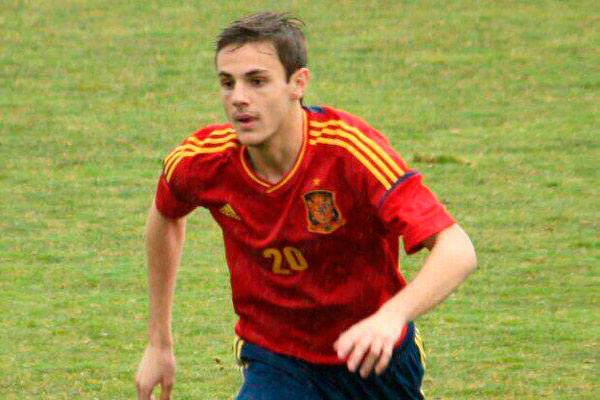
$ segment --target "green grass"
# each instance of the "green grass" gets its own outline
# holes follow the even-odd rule
[[[329,104],[357,113],[387,134],[407,161],[426,175],[426,180],[470,234],[478,250],[479,268],[466,285],[443,305],[418,321],[428,346],[428,374],[423,388],[433,399],[599,399],[600,273],[598,162],[600,158],[600,6],[597,1],[405,1],[310,1],[215,2],[7,1],[0,10],[0,125],[0,342],[0,392],[4,399],[97,399],[134,398],[133,376],[146,342],[147,297],[143,247],[143,227],[163,155],[197,127],[223,118],[213,66],[212,39],[227,22],[242,14],[263,9],[292,10],[306,20],[312,78],[307,104]],[[219,227],[201,209],[189,218],[187,243],[179,278],[173,324],[178,364],[176,399],[232,399],[241,381],[230,354],[234,319]],[[405,272],[412,277],[424,258],[420,255],[402,259]]]

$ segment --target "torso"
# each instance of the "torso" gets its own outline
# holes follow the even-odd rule
[[[198,139],[210,143],[211,149],[222,148],[215,162],[215,176],[211,183],[199,185],[192,195],[199,205],[206,206],[223,230],[227,262],[231,277],[234,308],[240,319],[235,332],[244,339],[274,351],[318,363],[341,364],[331,347],[342,331],[374,312],[406,284],[398,269],[398,236],[385,228],[376,216],[376,209],[355,179],[366,171],[355,160],[357,151],[361,151],[364,139],[349,130],[326,134],[327,121],[337,118],[326,110],[306,111],[307,118],[303,144],[295,164],[278,184],[269,184],[255,174],[247,161],[244,147],[233,136],[227,140],[229,126],[220,126],[219,134]]]

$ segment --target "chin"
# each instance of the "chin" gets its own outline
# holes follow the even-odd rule
[[[237,135],[240,142],[244,145],[249,146],[253,146],[253,147],[262,145],[266,141],[267,137],[263,133],[254,131],[242,130],[237,130],[236,128]]]

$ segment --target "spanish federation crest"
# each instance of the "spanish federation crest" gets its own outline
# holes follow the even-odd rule
[[[307,192],[303,196],[306,206],[308,226],[308,231],[316,233],[327,234],[332,232],[344,225],[346,221],[343,218],[335,202],[335,196],[333,192],[321,190]]]

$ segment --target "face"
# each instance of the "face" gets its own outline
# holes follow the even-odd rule
[[[267,42],[258,42],[241,45],[232,45],[224,47],[216,56],[216,66],[219,74],[221,90],[221,96],[228,120],[232,123],[242,143],[251,146],[259,146],[267,142],[275,135],[281,132],[293,116],[294,107],[298,105],[304,91],[308,71],[304,68],[297,71],[287,81],[284,67],[279,60],[276,50],[272,44]]]

